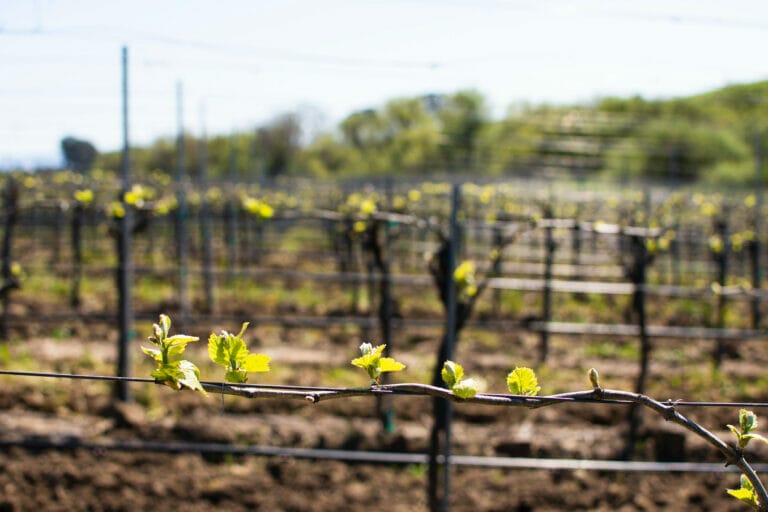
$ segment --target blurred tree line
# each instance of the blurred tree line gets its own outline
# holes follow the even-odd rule
[[[768,82],[731,86],[697,96],[665,100],[646,100],[639,97],[602,99],[588,105],[515,105],[500,119],[492,119],[486,99],[476,90],[394,99],[379,107],[355,112],[343,119],[335,130],[318,134],[309,141],[303,136],[301,115],[294,113],[284,114],[253,130],[232,135],[210,137],[207,141],[208,170],[213,179],[231,176],[240,179],[271,179],[283,176],[346,177],[388,175],[415,176],[429,175],[496,176],[608,176],[616,178],[642,178],[674,181],[749,182],[754,176],[753,144],[756,133],[765,134],[768,127]],[[132,149],[132,161],[136,172],[160,170],[173,174],[177,156],[175,138],[161,139],[146,147]],[[186,158],[192,177],[200,166],[200,141],[188,133],[185,137]],[[96,167],[118,170],[120,155],[116,152],[94,156]]]

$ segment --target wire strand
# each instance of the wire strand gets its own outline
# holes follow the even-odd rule
[[[221,382],[201,381],[202,385],[216,391],[244,389],[245,390],[286,391],[310,396],[315,393],[329,393],[350,394],[350,396],[378,395],[382,394],[408,396],[435,396],[426,392],[426,385],[413,385],[414,389],[391,388],[375,386],[364,388],[353,388],[264,384],[233,384]],[[572,403],[618,405],[628,405],[632,402],[625,400],[603,399],[583,397],[554,396],[543,396],[525,397],[516,395],[491,393],[478,395],[479,398],[497,399],[499,405],[505,404],[532,405],[547,403]],[[151,378],[45,372],[14,370],[0,370],[0,375],[11,376],[62,379],[162,384]],[[660,403],[672,407],[768,408],[768,402],[691,401],[670,399]],[[265,395],[252,395],[264,398]],[[273,397],[279,398],[280,394]]]

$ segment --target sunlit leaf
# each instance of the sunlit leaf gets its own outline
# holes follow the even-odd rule
[[[517,367],[507,375],[507,383],[510,393],[514,395],[535,396],[540,390],[535,373],[532,369],[525,367]]]
[[[759,441],[768,444],[768,438],[765,437],[759,434],[752,433],[748,434],[744,434],[741,438],[747,440],[744,444],[745,446],[748,441],[753,440]]]
[[[739,421],[742,433],[747,434],[758,427],[757,417],[754,412],[744,409],[740,409],[739,414]]]
[[[243,369],[239,370],[227,370],[225,373],[225,381],[231,383],[243,383],[247,382],[247,372]]]
[[[246,321],[237,335],[224,331],[219,335],[213,333],[209,336],[208,349],[209,356],[212,361],[225,368],[225,381],[235,383],[242,383],[247,382],[247,373],[252,372],[269,372],[270,357],[263,354],[250,354],[245,342],[242,337],[249,325]]]
[[[228,365],[228,352],[225,348],[224,343],[219,336],[213,333],[209,336],[208,347],[208,353],[211,360],[218,365]]]
[[[178,382],[184,386],[194,391],[199,391],[206,395],[207,395],[199,380],[199,370],[192,362],[185,360],[181,360],[177,362],[178,366],[177,366],[183,377],[178,379]]]
[[[399,362],[392,358],[386,357],[379,359],[379,372],[394,372],[403,370],[406,366],[404,364]]]
[[[464,372],[462,366],[452,361],[449,360],[445,362],[441,371],[441,376],[443,380],[449,388],[453,387],[456,384],[463,378]]]
[[[158,349],[142,347],[142,351],[157,362],[157,367],[150,375],[157,381],[177,390],[187,388],[206,394],[199,381],[199,370],[194,364],[186,360],[177,359],[185,350],[187,344],[198,340],[197,337],[185,335],[168,336],[171,325],[170,317],[161,314],[158,323],[153,325],[153,334],[149,337],[149,341],[156,345]]]
[[[375,354],[367,354],[354,359],[351,362],[352,365],[365,369],[366,369],[370,366],[374,366],[379,358],[381,357]]]
[[[246,357],[245,364],[245,370],[248,372],[268,372],[270,369],[269,365],[271,358],[264,354],[250,354]]]
[[[162,361],[162,355],[161,351],[157,349],[147,348],[142,346],[141,348],[143,352],[153,358],[154,360],[158,361]]]
[[[758,502],[756,493],[752,484],[746,476],[743,473],[740,478],[740,489],[727,489],[727,493],[737,499],[749,505],[754,508],[757,508]]]
[[[369,343],[362,343],[360,347],[361,356],[352,360],[351,364],[357,367],[364,369],[373,382],[378,383],[381,373],[399,371],[405,368],[405,365],[389,357],[380,357],[387,345],[380,345],[375,347]]]
[[[479,386],[478,382],[475,379],[469,378],[460,381],[451,387],[453,393],[460,398],[465,399],[472,398],[477,394]]]

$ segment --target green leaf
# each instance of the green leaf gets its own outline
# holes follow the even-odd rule
[[[186,360],[182,360],[170,364],[176,364],[183,377],[178,379],[178,382],[183,386],[195,391],[200,391],[202,394],[207,395],[199,380],[199,369],[192,363]]]
[[[226,336],[219,336],[212,332],[208,341],[208,351],[210,359],[216,364],[226,366],[229,360],[228,355]]]
[[[208,350],[211,361],[225,368],[225,378],[226,382],[241,383],[247,382],[247,372],[269,372],[270,357],[262,354],[249,354],[245,341],[241,338],[249,324],[247,322],[242,325],[241,331],[236,335],[224,331],[219,335],[212,333],[209,338]]]
[[[199,341],[198,337],[186,335],[180,335],[176,335],[166,338],[166,344],[169,346],[186,346],[187,343]]]
[[[367,354],[354,359],[351,362],[352,365],[365,369],[376,366],[378,361],[381,358],[377,355],[373,354]]]
[[[178,345],[168,346],[166,350],[167,357],[171,360],[176,358],[185,352],[186,344],[180,344]]]
[[[736,490],[731,489],[727,489],[727,493],[737,499],[753,507],[757,507],[757,497],[753,490],[752,491],[745,489],[741,488]]]
[[[507,383],[510,393],[514,395],[531,396],[535,396],[540,390],[535,373],[532,369],[525,367],[517,367],[507,375]]]
[[[232,383],[245,383],[247,380],[247,372],[243,369],[236,370],[230,370],[226,371],[225,376],[225,381]]]
[[[727,489],[727,493],[730,495],[754,508],[758,508],[758,500],[752,484],[746,476],[743,473],[740,477],[740,488],[735,490],[733,489]]]
[[[451,389],[456,396],[462,399],[466,399],[474,397],[478,391],[478,384],[475,379],[469,378],[461,381],[452,386]]]
[[[361,356],[352,360],[351,364],[365,370],[372,381],[377,382],[382,372],[390,372],[399,371],[405,368],[405,365],[389,357],[380,357],[386,345],[381,345],[374,347],[369,343],[364,343],[360,345]]]
[[[405,367],[404,363],[399,362],[392,358],[386,357],[379,359],[379,372],[394,372],[403,370]]]
[[[464,375],[464,371],[462,366],[452,361],[449,360],[444,363],[441,373],[442,380],[444,381],[449,388],[451,388],[459,382],[460,382]]]
[[[739,423],[743,434],[748,434],[753,430],[757,428],[757,417],[754,412],[744,409],[740,409],[739,414]]]
[[[370,368],[374,368],[378,367],[381,356],[386,346],[385,344],[374,347],[369,343],[364,343],[360,345],[361,356],[351,361],[352,364],[359,367],[367,370]]]
[[[179,390],[185,387],[194,391],[199,391],[205,395],[208,394],[203,388],[199,381],[199,369],[189,361],[183,360],[172,362],[162,366],[153,371],[151,375],[157,382],[165,384],[174,389]]]
[[[165,384],[177,390],[182,389],[178,382],[178,378],[183,377],[183,374],[180,373],[177,368],[167,365],[159,367],[151,372],[150,376],[155,379],[156,382]]]
[[[159,319],[159,325],[162,331],[163,337],[167,337],[168,333],[170,332],[171,322],[170,317],[164,314],[160,314]]]
[[[141,348],[144,353],[151,357],[155,360],[159,362],[162,362],[162,355],[161,351],[157,349],[147,348],[142,346]]]
[[[153,325],[153,333],[149,340],[160,348],[156,349],[141,347],[143,352],[154,359],[158,363],[158,367],[150,374],[156,381],[178,390],[184,387],[207,394],[200,383],[199,378],[199,370],[194,364],[186,360],[178,360],[178,356],[184,352],[187,344],[198,340],[197,336],[177,335],[167,337],[172,323],[167,315],[160,314],[159,323]]]
[[[229,360],[232,364],[233,367],[238,367],[243,365],[249,354],[246,344],[242,339],[229,335]]]
[[[268,372],[270,369],[269,365],[271,358],[264,354],[249,354],[246,358],[244,368],[247,372]]]
[[[745,447],[747,443],[747,442],[751,440],[754,440],[762,442],[768,444],[768,438],[765,437],[759,434],[751,433],[749,434],[744,434],[741,438],[747,440],[744,444]]]

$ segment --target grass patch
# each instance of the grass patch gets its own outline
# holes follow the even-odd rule
[[[597,340],[590,343],[584,347],[583,354],[588,357],[595,357],[603,359],[619,359],[635,361],[640,357],[639,343],[635,341]]]

